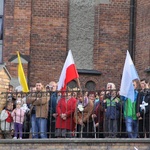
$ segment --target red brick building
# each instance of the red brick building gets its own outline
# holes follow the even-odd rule
[[[45,86],[48,83],[52,80],[58,81],[68,50],[71,49],[78,69],[82,88],[93,88],[98,89],[104,87],[109,82],[114,82],[119,87],[127,49],[129,50],[132,57],[140,78],[144,77],[149,78],[150,66],[150,0],[94,0],[96,1],[91,0],[5,0],[1,5],[1,13],[2,27],[3,27],[1,36],[2,46],[1,50],[2,54],[1,63],[6,63],[6,67],[9,71],[10,75],[15,79],[17,78],[17,64],[13,62],[17,50],[20,52],[28,63],[23,65],[30,86],[32,86],[38,81],[42,81]]]

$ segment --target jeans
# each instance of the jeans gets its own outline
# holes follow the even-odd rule
[[[32,125],[31,129],[32,133],[32,138],[38,138],[38,126],[36,120],[36,115],[35,114],[31,114],[31,127]]]
[[[133,120],[132,118],[128,117],[126,119],[125,117],[126,127],[126,132],[128,133],[128,137],[131,138],[137,138],[138,134],[138,124],[137,120]]]
[[[32,131],[32,138],[47,138],[47,119],[43,118],[36,118],[36,115],[34,114],[31,115],[31,119],[32,129],[31,127]]]
[[[38,130],[40,133],[40,138],[47,138],[47,119],[43,118],[36,118],[36,121],[38,125]]]

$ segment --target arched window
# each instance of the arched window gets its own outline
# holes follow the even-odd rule
[[[75,80],[71,80],[73,81],[69,82],[68,87],[72,89],[76,87],[77,87],[77,82]]]
[[[85,84],[85,88],[90,91],[94,91],[96,89],[96,85],[95,82],[91,81],[89,81]]]

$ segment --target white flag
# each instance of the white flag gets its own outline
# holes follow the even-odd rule
[[[127,51],[126,58],[124,66],[122,78],[121,82],[120,93],[121,96],[125,96],[125,97],[130,99],[133,103],[134,99],[134,93],[133,80],[135,79],[139,79],[139,77],[136,70],[130,55],[128,51],[127,49]]]

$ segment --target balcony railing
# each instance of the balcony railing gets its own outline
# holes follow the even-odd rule
[[[105,90],[101,91],[77,91],[55,92],[50,91],[42,92],[34,92],[26,93],[18,92],[4,93],[6,100],[6,105],[2,111],[0,115],[1,127],[0,133],[2,137],[7,139],[14,138],[14,139],[21,138],[25,139],[28,138],[129,138],[149,138],[150,130],[149,122],[150,122],[149,114],[150,106],[149,107],[150,99],[150,94],[149,90],[142,92],[140,97],[140,93],[136,100],[132,102],[128,99],[119,95],[119,91],[113,90]],[[141,97],[143,98],[141,102]]]

